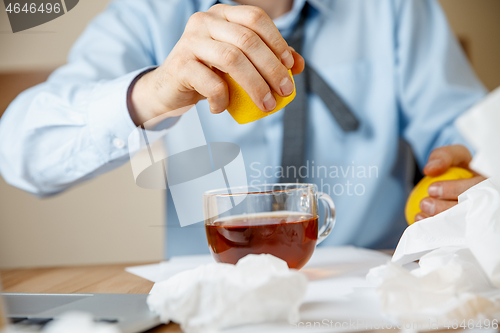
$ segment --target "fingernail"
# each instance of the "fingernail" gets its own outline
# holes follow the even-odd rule
[[[428,214],[429,215],[434,215],[435,211],[435,203],[431,200],[425,199],[421,201],[420,207],[423,212]]]
[[[292,93],[294,88],[292,83],[289,77],[286,77],[281,81],[280,86],[281,91],[284,96],[288,96]]]
[[[415,222],[417,222],[424,219],[425,217],[420,214],[417,214],[415,217]]]
[[[221,112],[221,111],[216,109],[211,106],[210,107],[210,112],[214,114],[222,113]]]
[[[429,168],[435,168],[440,166],[441,162],[441,160],[437,159],[433,160],[428,161],[427,165],[424,167]]]
[[[274,97],[270,91],[265,97],[263,100],[264,107],[265,107],[267,111],[269,111],[273,110],[276,106],[276,101]]]
[[[428,189],[428,194],[433,197],[439,198],[443,196],[443,190],[442,186],[438,185],[430,185]]]
[[[286,50],[282,53],[281,58],[281,60],[284,65],[289,69],[291,69],[292,68],[294,64],[294,60],[292,55],[290,51]]]

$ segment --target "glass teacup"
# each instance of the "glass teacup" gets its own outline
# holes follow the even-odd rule
[[[335,223],[335,207],[333,201],[328,195],[318,191],[316,185],[312,184],[268,184],[253,186],[229,188],[209,191],[203,194],[205,226],[208,243],[211,253],[217,262],[229,263],[234,264],[240,259],[249,254],[257,254],[268,253],[285,260],[290,268],[300,269],[308,262],[312,255],[316,246],[324,240],[330,233]],[[325,220],[319,228],[318,200],[322,200],[326,209]]]

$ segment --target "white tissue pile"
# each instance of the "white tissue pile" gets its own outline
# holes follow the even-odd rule
[[[487,177],[500,177],[500,155],[497,150],[500,145],[500,132],[498,129],[500,122],[500,87],[498,87],[456,120],[455,125],[467,142],[471,144],[475,151],[474,157],[470,165],[472,169]]]
[[[172,321],[180,324],[183,331],[187,333],[210,332],[217,332],[221,329],[228,327],[252,323],[260,323],[270,321],[281,321],[285,320],[292,324],[299,321],[299,308],[305,294],[307,286],[307,280],[305,276],[297,271],[289,269],[285,261],[268,254],[250,255],[243,258],[235,265],[216,263],[204,265],[194,269],[182,272],[165,281],[159,283],[147,300],[150,310],[160,315],[162,322],[167,323]]]
[[[413,224],[407,228],[400,241],[391,262],[386,265],[373,268],[367,276],[368,281],[375,285],[380,296],[382,311],[392,319],[405,322],[438,321],[440,329],[453,323],[482,324],[500,322],[500,182],[488,179],[466,191],[459,198],[459,204],[440,214]],[[410,271],[401,266],[420,258],[419,268]]]

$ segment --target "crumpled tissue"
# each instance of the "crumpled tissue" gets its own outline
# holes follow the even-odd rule
[[[165,323],[172,321],[180,324],[183,331],[187,333],[208,332],[217,332],[223,328],[245,324],[287,320],[291,324],[299,321],[299,309],[307,288],[307,278],[301,273],[288,267],[285,261],[268,254],[248,255],[240,260],[236,265],[217,263],[206,264],[195,269],[182,272],[162,282],[157,283],[157,287],[147,299],[150,310],[160,315],[161,321]]]
[[[455,125],[462,135],[475,150],[474,158],[470,164],[472,169],[487,177],[495,177],[500,178],[500,155],[497,150],[500,146],[500,131],[498,130],[500,125],[500,86],[497,89],[490,93],[482,100],[462,115],[455,121]]]
[[[385,265],[374,268],[367,275],[368,281],[375,286],[380,297],[382,311],[395,321],[411,321],[436,320],[441,328],[452,321],[494,319],[500,320],[500,182],[493,179],[488,179],[473,187],[459,196],[459,203],[450,209],[433,217],[415,223],[408,227],[401,238],[391,262]],[[419,268],[410,271],[402,266],[419,259]]]

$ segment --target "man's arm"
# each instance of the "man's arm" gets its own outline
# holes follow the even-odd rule
[[[131,121],[126,104],[126,95],[129,84],[139,72],[154,64],[153,49],[148,29],[149,9],[142,1],[119,1],[112,4],[90,24],[74,46],[68,58],[68,64],[55,71],[47,81],[20,94],[9,107],[0,122],[0,170],[6,182],[37,195],[46,195],[59,192],[76,183],[103,173],[117,167],[128,160],[127,138],[136,125]]]
[[[485,89],[474,73],[449,26],[445,16],[437,2],[433,0],[424,0],[420,1],[401,1],[399,7],[398,22],[396,35],[397,53],[396,63],[397,67],[399,98],[402,122],[402,136],[411,144],[419,165],[422,169],[427,161],[432,150],[441,146],[453,144],[461,144],[468,145],[466,141],[462,138],[453,124],[454,120],[479,100],[487,93]]]
[[[294,92],[288,69],[297,74],[305,67],[302,57],[289,47],[270,18],[262,9],[250,6],[215,5],[205,13],[185,14],[195,12],[194,2],[136,1],[123,0],[116,2],[90,26],[75,46],[68,65],[59,70],[45,83],[25,93],[12,104],[0,125],[0,158],[2,174],[11,184],[37,194],[49,194],[63,190],[73,184],[109,170],[121,164],[128,159],[127,138],[136,126],[159,119],[179,116],[200,100],[207,99],[212,113],[220,113],[226,108],[229,100],[227,85],[217,72],[226,72],[242,86],[259,108],[270,111],[275,107],[276,102],[271,90],[284,97]],[[152,6],[173,6],[165,9],[172,17],[165,17],[165,13],[154,23],[154,9],[149,9],[148,4]],[[162,65],[142,76],[147,67],[155,64],[158,54],[168,53]],[[168,50],[165,40],[170,40],[172,47]],[[164,24],[172,24],[171,30]],[[182,14],[187,22],[182,22]]]
[[[177,115],[183,112],[178,111],[203,99],[207,99],[212,113],[222,113],[229,104],[229,96],[227,84],[219,74],[222,72],[229,74],[247,93],[255,105],[265,112],[273,110],[276,106],[276,101],[272,93],[273,89],[281,97],[289,96],[295,90],[288,69],[294,74],[300,73],[304,67],[304,59],[288,46],[270,17],[261,8],[253,6],[234,6],[218,4],[213,6],[206,12],[198,12],[192,15],[187,23],[183,34],[162,65],[139,80],[133,90],[131,115],[136,122],[143,123],[169,113]]]

